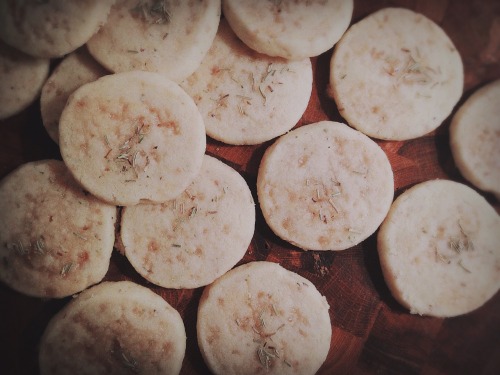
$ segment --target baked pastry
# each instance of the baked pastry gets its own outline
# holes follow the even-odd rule
[[[64,0],[37,1],[33,0],[0,0],[0,38],[6,43],[30,55],[38,57],[51,58],[61,57],[75,50],[86,43],[99,29],[106,22],[111,6],[115,0],[82,0],[76,1]]]
[[[62,162],[54,160],[45,160],[24,164],[4,178],[0,183],[0,280],[15,290],[28,295],[46,298],[60,298],[79,292],[103,279],[108,269],[115,238],[116,207],[105,203],[90,195],[82,189]]]
[[[205,155],[200,173],[185,191],[173,200],[162,204],[141,204],[123,209],[120,229],[121,245],[125,255],[137,271],[150,282],[168,288],[195,288],[209,284],[233,267],[246,253],[254,232],[255,222],[255,207],[250,189],[241,175],[229,166],[215,158]]]
[[[86,374],[99,375],[136,373],[145,374],[179,374],[185,353],[186,343],[186,335],[183,322],[178,312],[158,295],[147,288],[128,281],[104,282],[81,293],[51,319],[41,339],[39,353],[39,366],[42,375],[71,374]]]
[[[303,1],[281,0],[261,0],[257,1],[235,0],[224,0],[223,5],[224,15],[235,32],[250,48],[270,56],[278,56],[288,59],[298,60],[319,55],[333,47],[349,26],[353,11],[353,0],[313,0]]]
[[[224,143],[237,145],[248,144],[258,144],[283,134],[293,128],[300,119],[308,104],[312,87],[312,66],[309,58],[296,61],[291,61],[280,58],[273,58],[253,51],[238,39],[226,22],[222,20],[213,44],[196,72],[181,83],[182,87],[192,96],[204,119],[207,135]]]
[[[482,190],[493,193],[500,200],[500,80],[496,80],[476,91],[459,109],[453,118],[450,129],[450,142],[452,154],[456,164],[462,175],[469,181]]]
[[[61,155],[76,179],[90,192],[104,201],[123,206],[136,204],[140,202],[164,202],[178,196],[194,179],[201,167],[206,144],[205,130],[202,118],[192,99],[176,84],[158,73],[135,71],[109,75],[82,86],[71,95],[62,113],[59,126]]]
[[[448,180],[432,180],[415,185],[396,199],[378,233],[378,251],[384,277],[394,297],[412,313],[440,317],[451,317],[467,313],[480,307],[494,295],[500,287],[500,247],[500,219],[494,208],[480,195],[468,186]]]
[[[331,60],[330,73],[330,93],[334,98],[341,116],[353,127],[371,137],[389,140],[406,140],[422,136],[436,129],[450,114],[462,95],[464,82],[464,74],[461,56],[450,39],[438,25],[423,15],[407,9],[399,8],[385,8],[368,16],[350,27],[337,44]]]
[[[328,310],[329,306],[326,300],[309,280],[272,262],[253,262],[238,267],[230,271],[203,290],[198,310],[197,327],[198,343],[205,362],[213,373],[219,375],[239,375],[265,373],[270,374],[315,374],[325,360],[329,351],[332,331]]]
[[[328,121],[323,121],[318,123],[302,126],[281,137],[265,152],[258,171],[257,188],[258,197],[264,218],[274,233],[283,239],[305,250],[343,250],[358,244],[374,233],[385,217],[391,205],[394,191],[393,173],[386,155],[380,147],[368,137],[344,124]]]
[[[111,71],[118,72],[141,70],[157,72],[176,82],[180,82],[196,70],[210,47],[215,36],[220,19],[221,5],[221,0],[187,1],[145,0],[118,0],[112,8],[108,20],[98,33],[88,41],[87,46],[91,54],[104,66]]]

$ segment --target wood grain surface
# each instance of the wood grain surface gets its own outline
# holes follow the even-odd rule
[[[304,252],[277,238],[265,223],[257,205],[257,220],[255,236],[241,264],[254,260],[265,260],[276,262],[312,281],[328,299],[333,333],[329,355],[319,374],[500,374],[500,297],[499,293],[481,308],[467,315],[450,319],[441,319],[411,315],[392,298],[383,280],[376,248],[376,234],[357,246],[342,252]],[[439,24],[453,40],[463,59],[465,71],[465,91],[460,104],[478,88],[500,76],[500,1],[475,0],[355,1],[353,23],[381,7],[402,6],[421,12]],[[23,296],[0,283],[0,374],[38,374],[37,347],[41,335],[51,317],[70,300],[44,300]],[[435,178],[444,178],[466,183],[455,167],[448,143],[449,118],[435,132],[417,139],[403,142],[377,141],[388,156],[394,171],[396,196],[416,183]],[[0,178],[23,163],[48,158],[60,159],[58,148],[49,138],[42,126],[38,100],[23,113],[0,122]],[[187,350],[181,374],[209,374],[196,343],[196,322],[197,308],[202,289],[175,291],[154,286],[139,276],[123,256],[115,251],[106,280],[132,280],[155,291],[179,311],[184,320],[187,334]],[[307,109],[297,126],[327,119],[343,122],[334,103],[326,94],[332,49],[313,59],[314,81],[312,96]],[[234,147],[208,139],[207,152],[226,162],[240,172],[249,184],[256,200],[255,186],[258,167],[263,153],[272,142],[256,146]],[[489,201],[499,212],[499,204],[492,196],[482,193]]]

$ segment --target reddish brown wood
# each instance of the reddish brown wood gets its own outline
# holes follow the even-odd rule
[[[328,374],[495,374],[500,373],[500,294],[476,311],[461,317],[446,319],[412,316],[392,298],[384,282],[380,268],[374,235],[360,245],[342,252],[303,252],[277,238],[265,223],[257,205],[257,222],[255,236],[241,264],[254,260],[265,260],[277,262],[311,280],[328,299],[333,332],[329,355],[319,374]],[[440,24],[452,39],[463,58],[465,70],[465,91],[461,104],[475,89],[492,80],[500,78],[500,2],[493,0],[450,1],[446,0],[355,0],[354,21],[358,20],[378,9],[387,6],[404,6],[421,12]],[[0,284],[0,374],[37,374],[37,346],[40,337],[49,319],[71,299],[46,301],[21,295]],[[394,171],[396,195],[418,182],[436,178],[446,178],[466,183],[454,165],[448,143],[449,118],[432,134],[406,142],[378,142],[388,156]],[[0,178],[24,162],[48,158],[60,158],[58,148],[47,135],[41,124],[38,101],[22,113],[0,123]],[[207,374],[207,370],[196,343],[196,323],[197,307],[202,289],[174,291],[154,286],[140,277],[121,254],[114,253],[106,280],[132,280],[157,292],[179,311],[185,322],[188,339],[187,348],[182,374]],[[312,60],[314,69],[314,84],[310,103],[298,126],[326,119],[342,121],[334,102],[327,94],[331,50]],[[237,147],[225,145],[208,139],[207,152],[230,164],[244,176],[256,197],[255,186],[258,167],[263,154],[272,141],[261,145]],[[485,193],[486,198],[500,211],[498,201]]]

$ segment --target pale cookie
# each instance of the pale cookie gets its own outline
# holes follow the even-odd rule
[[[213,42],[220,19],[221,5],[221,0],[183,1],[155,0],[118,0],[112,8],[108,21],[104,26],[87,44],[90,53],[103,65],[110,70],[116,72],[139,70],[158,72],[176,82],[180,82],[196,70]]]
[[[186,335],[183,321],[178,312],[158,295],[147,288],[128,281],[105,282],[81,293],[59,312],[49,323],[41,339],[39,354],[39,366],[42,375],[90,374],[94,375],[123,374],[179,374],[185,354],[186,342]]]
[[[48,58],[61,57],[83,45],[91,38],[106,21],[111,7],[115,0],[48,0],[44,1],[26,0],[0,0],[0,39],[30,55]]]
[[[395,8],[385,8],[370,15],[349,28],[337,45],[331,60],[330,75],[330,93],[334,98],[340,113],[351,126],[374,138],[393,140],[405,140],[419,137],[428,133],[435,129],[448,117],[462,95],[464,80],[463,64],[460,55],[450,39],[440,27],[425,16],[407,9]]]
[[[393,175],[389,161],[381,148],[368,137],[344,124],[327,121],[303,126],[279,138],[264,154],[258,172],[257,189],[260,206],[264,217],[273,232],[283,239],[305,250],[344,250],[361,242],[374,233],[385,217],[392,203],[394,188]]]
[[[218,33],[211,48],[198,70],[180,85],[192,96],[204,118],[207,134],[211,137],[222,142],[236,145],[261,143],[283,134],[291,129],[300,119],[308,104],[312,87],[312,66],[309,58],[298,61],[289,61],[279,58],[273,58],[257,53],[249,48],[238,39],[226,22],[221,21]]]
[[[307,375],[316,373],[325,360],[329,351],[332,331],[327,300],[310,281],[271,262],[253,262],[231,270],[204,290],[199,304],[197,326],[198,343],[205,362],[213,373],[219,375],[274,374],[278,375],[295,374]]]
[[[49,72],[49,60],[41,58],[34,58],[6,45],[0,41],[0,70],[2,73],[0,84],[0,120],[5,119],[22,111],[35,101],[38,96],[47,77]]]
[[[57,143],[59,142],[59,120],[68,98],[76,89],[86,83],[92,82],[109,73],[93,59],[88,53],[86,49],[82,48],[72,53],[63,59],[52,73],[42,88],[40,100],[40,106],[43,123],[50,137]]]
[[[200,114],[192,99],[175,83],[156,73],[136,71],[105,76],[94,82],[83,85],[70,96],[60,119],[60,146],[62,157],[78,181],[95,196],[117,205],[133,205],[142,201],[151,202],[164,202],[177,196],[192,182],[200,170],[206,145],[205,128]]]
[[[477,91],[462,105],[453,118],[450,129],[450,141],[452,154],[456,164],[462,175],[480,189],[494,194],[500,200],[500,79],[483,87]]]
[[[378,250],[384,277],[394,297],[412,313],[440,317],[451,317],[467,313],[480,307],[496,293],[500,286],[500,217],[481,195],[472,189],[460,183],[443,180],[434,180],[419,184],[404,192],[394,203],[378,234]]]
[[[279,1],[271,0],[248,1],[244,0],[224,0],[223,5],[224,15],[235,32],[248,46],[257,51],[272,56],[278,56],[289,59],[300,59],[319,55],[333,47],[349,26],[353,11],[353,0],[315,0],[301,1],[283,0]]]
[[[47,160],[24,164],[3,179],[0,184],[0,273],[0,279],[11,288],[28,295],[47,298],[59,298],[74,294],[102,280],[108,269],[113,247],[115,235],[116,207],[103,203],[87,193],[78,185],[62,162],[54,160]]]
[[[245,181],[235,170],[213,157],[205,156],[201,171],[193,183],[175,200],[162,204],[143,204],[125,208],[122,213],[121,238],[124,253],[137,271],[150,282],[168,288],[195,288],[209,284],[233,267],[245,254],[254,233],[255,221],[255,208],[251,192]]]

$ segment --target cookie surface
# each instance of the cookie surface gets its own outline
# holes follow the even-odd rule
[[[324,121],[303,126],[279,138],[265,153],[258,170],[257,187],[259,202],[266,222],[279,237],[305,250],[344,250],[357,244],[373,234],[385,217],[392,202],[394,189],[393,174],[387,157],[381,148],[373,141],[363,134],[341,123]]]
[[[222,20],[216,37],[212,46],[197,71],[180,84],[192,96],[204,118],[207,134],[217,140],[230,144],[257,144],[271,139],[288,131],[299,121],[307,106],[311,94],[312,84],[312,69],[310,59],[307,58],[299,61],[289,61],[279,58],[273,58],[253,51],[239,40],[226,22]]]
[[[330,93],[334,98],[340,113],[350,125],[371,137],[390,140],[405,140],[415,138],[426,134],[437,128],[450,113],[462,95],[464,80],[463,64],[460,55],[449,38],[441,28],[423,15],[407,9],[397,8],[385,8],[368,16],[349,28],[337,45],[331,60],[330,73]]]
[[[10,45],[21,50],[29,55],[48,58],[61,57],[86,43],[106,21],[111,7],[115,0],[82,0],[78,1],[56,0],[44,1],[22,0],[13,1],[3,0],[0,3],[0,38]]]
[[[22,111],[32,103],[37,98],[48,75],[49,71],[49,59],[37,58],[25,54],[7,45],[0,41],[0,70],[2,73],[2,79],[0,83],[0,120],[10,117]]]
[[[270,56],[278,56],[288,59],[298,60],[308,57],[317,56],[331,48],[341,37],[349,25],[353,11],[353,0],[327,0],[295,1],[285,0],[281,1],[261,0],[252,2],[244,0],[224,0],[223,5],[224,15],[239,38],[252,49]]]
[[[108,269],[115,236],[116,207],[103,203],[87,193],[78,185],[62,162],[54,160],[44,160],[23,165],[4,178],[0,184],[0,271],[0,279],[10,287],[22,293],[33,296],[48,298],[59,298],[74,294],[102,280]]]
[[[200,172],[193,183],[175,200],[161,204],[142,204],[125,208],[122,213],[121,232],[121,239],[125,254],[136,270],[150,282],[168,288],[196,288],[210,283],[233,267],[244,256],[254,233],[255,221],[255,209],[252,195],[244,179],[233,169],[219,160],[206,155]]]
[[[125,374],[129,373],[152,374],[179,374],[185,353],[186,337],[184,325],[179,313],[158,295],[146,288],[128,281],[104,282],[81,293],[51,319],[41,339],[39,355],[40,374]]]
[[[205,289],[201,298],[198,311],[197,331],[199,347],[205,361],[213,373],[226,375],[235,374],[314,374],[324,362],[329,351],[332,331],[329,314],[329,306],[326,300],[311,282],[297,274],[287,270],[275,263],[267,262],[252,262],[233,269]]]
[[[453,118],[450,129],[450,144],[454,160],[462,175],[480,189],[493,193],[500,200],[500,79],[479,89],[462,105]]]
[[[94,82],[83,85],[70,96],[60,119],[60,148],[63,159],[78,181],[93,194],[103,200],[118,205],[133,205],[142,201],[153,202],[164,202],[177,196],[192,182],[200,169],[205,151],[206,139],[204,124],[200,114],[192,99],[175,83],[156,73],[136,71],[105,76]]]
[[[40,99],[40,107],[43,124],[49,135],[57,144],[59,141],[59,120],[68,98],[75,90],[84,84],[92,82],[109,73],[90,56],[85,48],[81,48],[65,57],[54,70],[43,86]]]
[[[498,245],[500,241],[500,217],[482,196],[467,186],[456,182],[444,180],[432,180],[417,185],[406,191],[396,199],[378,233],[378,250],[384,277],[394,297],[412,313],[442,317],[451,317],[467,313],[480,307],[496,293],[500,287],[500,251]]]
[[[220,18],[221,0],[182,1],[148,0],[144,1],[128,0],[118,0],[112,8],[108,21],[100,30],[87,44],[90,53],[104,66],[113,72],[121,72],[135,70],[141,70],[157,72],[176,82],[181,81],[195,71],[210,47],[216,33]]]

